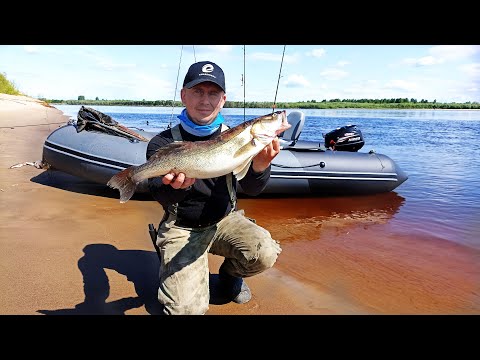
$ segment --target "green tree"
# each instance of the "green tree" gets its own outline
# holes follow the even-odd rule
[[[0,73],[0,93],[2,93],[10,95],[22,95],[21,93],[16,87],[14,83],[8,80],[5,73]]]

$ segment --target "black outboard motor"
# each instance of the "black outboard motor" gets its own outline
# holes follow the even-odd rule
[[[325,141],[325,148],[340,151],[346,151],[355,152],[362,148],[364,144],[363,136],[360,130],[356,125],[347,125],[338,128],[324,135]]]

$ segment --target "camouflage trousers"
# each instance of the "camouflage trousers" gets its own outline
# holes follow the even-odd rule
[[[233,276],[242,277],[249,277],[260,273],[272,267],[281,251],[279,243],[273,240],[269,232],[246,217],[242,209],[231,213],[216,224],[203,228],[188,228],[175,226],[176,215],[170,214],[160,225],[157,238],[157,244],[160,250],[161,262],[159,274],[160,278],[160,284],[158,292],[158,299],[164,306],[164,314],[202,315],[208,311],[210,298],[209,279],[208,253],[225,257],[224,264],[225,271]]]

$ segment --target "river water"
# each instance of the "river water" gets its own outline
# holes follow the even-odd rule
[[[372,196],[361,196],[353,198],[269,199],[243,200],[243,206],[253,211],[261,202],[270,209],[277,209],[279,222],[275,226],[307,219],[315,222],[325,216],[335,219],[355,218],[388,224],[389,230],[400,235],[420,237],[432,237],[480,250],[480,142],[477,138],[480,128],[480,111],[470,110],[386,110],[337,109],[333,110],[302,110],[306,116],[305,125],[299,140],[314,140],[323,144],[323,134],[343,125],[356,124],[362,132],[365,142],[361,152],[371,150],[389,156],[408,174],[409,179],[391,193]],[[111,116],[123,125],[140,128],[149,131],[161,131],[169,124],[175,124],[182,108],[99,106],[93,108]],[[272,109],[224,109],[223,113],[227,124],[233,126],[244,120],[269,113]],[[76,118],[80,105],[54,105],[67,115]],[[310,230],[304,226],[305,232]],[[326,209],[330,211],[320,213]]]

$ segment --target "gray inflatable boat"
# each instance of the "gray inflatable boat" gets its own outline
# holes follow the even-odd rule
[[[392,191],[409,178],[390,157],[373,152],[345,151],[333,150],[313,141],[298,141],[305,119],[302,111],[291,111],[288,116],[288,121],[293,126],[281,135],[282,149],[272,163],[271,177],[262,194],[283,195],[302,195],[309,194],[323,196],[374,194]],[[123,127],[110,118],[111,123],[92,120],[90,129],[83,123],[71,122],[53,131],[44,142],[42,161],[47,164],[51,170],[59,170],[95,183],[106,184],[114,174],[130,166],[143,164],[146,160],[145,154],[148,142],[156,133]],[[137,185],[136,193],[148,192],[146,182]],[[238,193],[244,193],[239,185]],[[82,107],[81,111],[91,109]],[[97,114],[106,116],[94,110]]]

